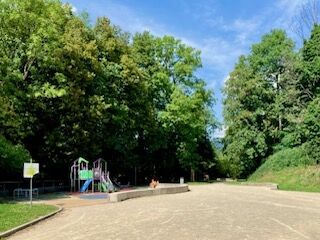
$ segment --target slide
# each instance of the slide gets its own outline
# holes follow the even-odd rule
[[[103,185],[107,188],[109,192],[113,192],[115,189],[111,181],[110,180],[109,178],[107,182],[104,177],[103,175],[102,177],[102,185]]]
[[[103,183],[102,182],[101,187],[103,192],[108,192],[106,185]]]
[[[88,188],[90,184],[92,181],[92,179],[87,179],[83,185],[80,190],[81,193],[85,192]]]

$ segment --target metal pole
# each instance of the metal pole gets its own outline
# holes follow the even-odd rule
[[[73,170],[71,166],[70,171],[70,192],[72,192],[72,187],[73,183],[72,178],[72,174]]]
[[[30,199],[30,207],[32,207],[32,176],[30,179],[30,190],[29,194],[30,196],[29,195]],[[30,163],[32,164],[32,159],[30,159]]]
[[[32,176],[30,179],[30,207],[32,207]]]
[[[78,190],[80,193],[80,176],[81,162],[78,166],[78,170],[77,174],[78,180]]]
[[[98,167],[99,171],[100,185],[100,192],[102,192],[102,183],[103,185],[102,180],[103,168],[102,164],[100,160],[98,160]],[[105,165],[104,166],[105,168]]]
[[[134,175],[135,187],[137,184],[137,168],[135,165],[134,171]]]

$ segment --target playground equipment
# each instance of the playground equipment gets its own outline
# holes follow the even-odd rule
[[[104,159],[100,158],[93,162],[94,181],[97,180],[99,181],[98,186],[99,191],[108,192],[113,192],[116,190],[111,180],[110,181],[109,173],[107,170],[107,163]]]
[[[88,166],[90,162],[81,157],[80,157],[74,161],[72,166],[71,167],[70,175],[71,185],[71,192],[75,192],[78,191],[83,192],[87,190],[91,182],[92,182],[93,176],[92,170],[89,170]],[[81,184],[84,180],[85,181],[83,185],[81,188]],[[91,191],[94,191],[93,187]]]
[[[74,161],[72,167],[71,165],[70,174],[71,188],[71,192],[75,192],[78,191],[82,193],[87,191],[91,185],[93,193],[97,189],[101,192],[112,192],[116,190],[112,182],[109,177],[109,173],[107,170],[107,162],[100,158],[93,162],[93,169],[89,169],[89,161],[88,161],[81,157],[80,157]],[[97,181],[97,184],[94,182]],[[97,186],[97,188],[94,187]]]

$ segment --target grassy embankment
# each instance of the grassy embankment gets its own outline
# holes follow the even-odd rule
[[[269,157],[264,164],[259,167],[256,172],[249,177],[248,182],[267,182],[276,183],[279,185],[279,189],[284,190],[302,191],[315,192],[320,192],[320,166],[316,164],[313,159],[309,159],[306,153],[302,147],[296,147],[298,148],[286,149],[278,152]]]

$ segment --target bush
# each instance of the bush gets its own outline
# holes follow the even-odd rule
[[[306,145],[305,144],[298,147],[285,149],[274,154],[270,156],[267,160],[271,170],[278,171],[283,169],[287,167],[292,167],[306,165],[311,165],[315,163],[308,156],[306,149]]]
[[[315,99],[308,105],[307,110],[304,115],[303,129],[307,143],[306,144],[306,148],[310,157],[311,158],[316,159],[319,163],[320,159],[320,120],[319,122],[320,116],[320,97],[319,97]]]
[[[29,161],[31,157],[29,153],[22,145],[18,144],[19,145],[14,145],[1,135],[0,136],[0,167],[1,171],[0,178],[3,178],[12,176],[20,172],[22,172],[23,164],[24,162]]]
[[[301,145],[303,141],[303,136],[302,132],[299,127],[300,126],[296,126],[293,132],[286,133],[284,137],[282,138],[281,142],[277,147],[276,145],[275,149],[282,150],[288,148],[293,148]]]

